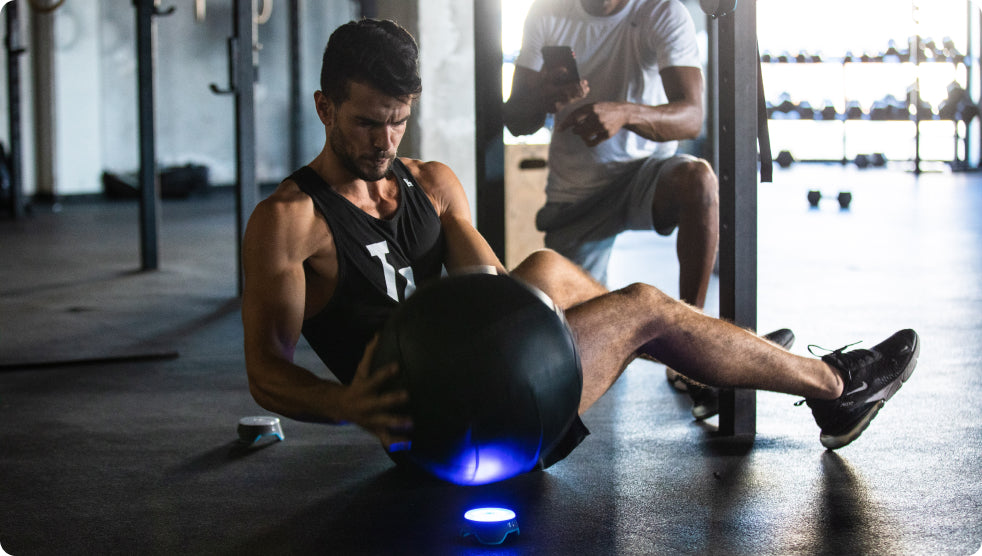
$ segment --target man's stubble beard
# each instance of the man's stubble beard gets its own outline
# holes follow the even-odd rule
[[[349,153],[346,147],[349,144],[344,135],[338,127],[332,129],[330,136],[330,146],[335,155],[345,169],[358,178],[364,180],[373,182],[380,180],[390,173],[391,167],[396,155],[388,156],[384,169],[379,173],[367,171],[359,166],[356,158]]]

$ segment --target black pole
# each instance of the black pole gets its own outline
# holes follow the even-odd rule
[[[501,260],[505,260],[504,159],[501,68],[502,64],[501,35],[501,6],[499,0],[474,0],[476,116],[476,171],[477,179],[476,196],[478,229]]]
[[[301,73],[303,56],[302,51],[301,12],[304,8],[302,0],[289,0],[288,6],[289,30],[289,87],[290,132],[290,153],[291,169],[300,168],[304,163],[302,156],[303,105],[302,100]]]
[[[21,43],[21,36],[18,8],[19,0],[15,0],[6,4],[6,34],[9,138],[10,142],[9,149],[10,194],[11,214],[15,220],[24,217],[22,158],[21,112],[22,106],[21,98],[20,65],[20,56],[26,51]]]
[[[154,0],[134,0],[136,7],[137,55],[138,63],[138,81],[139,169],[140,203],[139,216],[141,259],[141,269],[146,270],[158,269],[159,235],[160,220],[159,211],[160,199],[155,156],[155,127],[154,78],[156,51],[155,23],[153,19],[156,14]]]
[[[254,16],[255,10],[255,0],[234,0],[233,21],[233,36],[228,39],[229,75],[229,89],[222,89],[213,83],[209,86],[215,94],[227,94],[235,96],[236,220],[237,292],[242,295],[244,283],[242,264],[242,241],[248,219],[258,202],[259,196],[255,167],[256,144],[255,123],[255,83],[257,76],[257,27]]]
[[[360,16],[364,18],[378,18],[378,11],[377,4],[376,0],[359,0],[360,8]]]
[[[742,327],[756,331],[757,317],[757,205],[758,61],[756,39],[756,0],[740,1],[733,13],[718,20],[718,46],[720,230],[720,316]],[[756,391],[739,389],[721,392],[719,432],[724,435],[754,435],[756,423]]]
[[[719,118],[719,101],[718,80],[719,68],[718,21],[716,17],[706,15],[706,21],[708,50],[707,57],[707,115],[706,128],[708,148],[706,155],[718,176],[719,170],[719,132],[717,123]]]
[[[236,184],[237,236],[236,250],[238,275],[238,293],[242,293],[244,280],[242,268],[242,241],[249,216],[258,202],[259,194],[256,178],[255,161],[256,152],[255,125],[255,85],[257,70],[256,50],[255,46],[257,38],[254,23],[254,0],[235,0],[234,19],[234,37],[238,44],[233,62],[235,69],[236,82],[232,84],[235,91],[236,166],[237,180]]]

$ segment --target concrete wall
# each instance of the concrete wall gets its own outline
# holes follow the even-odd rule
[[[474,61],[473,6],[471,1],[451,0],[430,0],[414,2],[403,0],[377,0],[378,17],[395,20],[416,36],[420,49],[420,71],[423,84],[423,93],[400,150],[401,155],[427,160],[437,160],[446,164],[457,174],[471,202],[471,214],[476,214],[476,183]]]
[[[471,210],[475,212],[476,171],[473,10],[473,3],[456,0],[428,0],[420,3],[419,32],[421,51],[421,73],[425,90],[420,105],[420,151],[423,158],[439,160],[446,163],[456,172],[471,200]]]

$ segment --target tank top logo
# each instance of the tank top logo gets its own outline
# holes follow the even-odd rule
[[[402,300],[408,298],[416,289],[412,267],[406,267],[397,270],[387,259],[386,255],[390,252],[387,243],[385,240],[373,244],[365,245],[368,252],[380,261],[387,295],[396,302],[400,301],[396,280],[396,272],[404,278],[406,283],[403,293]]]

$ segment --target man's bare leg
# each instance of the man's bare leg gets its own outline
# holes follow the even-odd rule
[[[608,390],[639,351],[649,354],[698,381],[717,386],[751,388],[785,393],[816,399],[834,399],[842,393],[842,379],[836,371],[820,360],[796,356],[732,324],[708,316],[648,285],[635,284],[571,307],[565,314],[578,343],[584,376],[584,384],[580,407],[581,414]]]
[[[656,230],[668,230],[678,228],[676,251],[680,267],[679,282],[679,295],[682,300],[700,309],[704,306],[711,275],[715,262],[719,239],[719,214],[718,181],[710,166],[705,161],[700,160],[677,164],[657,187],[652,209],[653,221]]]
[[[541,251],[531,257],[512,273],[534,284],[558,300],[576,338],[583,370],[583,388],[578,413],[583,414],[612,386],[637,354],[649,354],[702,382],[719,387],[744,387],[804,396],[821,430],[820,441],[828,449],[838,449],[854,441],[868,426],[877,413],[911,375],[918,359],[919,341],[915,330],[901,330],[872,348],[832,352],[820,360],[797,356],[745,330],[714,318],[647,285],[637,284],[609,293],[575,265],[553,252]]]
[[[648,285],[636,284],[611,293],[572,262],[553,251],[542,250],[534,253],[512,271],[512,275],[537,287],[548,295],[564,312],[578,342],[584,375],[584,387],[580,408],[581,414],[606,392],[639,353],[650,355],[696,380],[717,386],[757,388],[821,399],[835,398],[841,389],[840,376],[821,361],[796,356],[734,325],[708,316]]]
[[[715,262],[719,239],[719,212],[718,181],[710,166],[703,161],[691,161],[675,166],[658,184],[652,209],[654,227],[661,232],[678,227],[676,250],[679,263],[679,293],[680,299],[702,310],[704,306],[713,267]],[[671,367],[666,366],[666,377],[673,388],[683,391],[693,389],[697,392],[714,393],[704,386],[692,383],[691,377],[684,377]]]
[[[556,252],[548,249],[543,249],[532,253],[521,263],[511,271],[512,275],[536,287],[548,295],[559,308],[564,310],[607,293],[607,288],[573,262]]]

